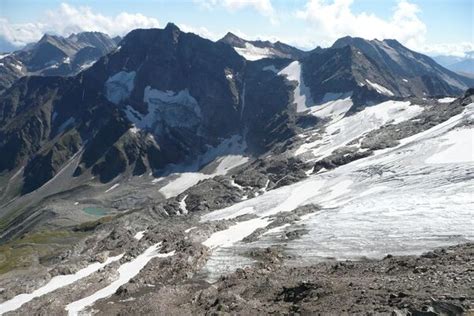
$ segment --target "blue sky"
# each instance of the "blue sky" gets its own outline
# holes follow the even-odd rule
[[[249,39],[262,39],[281,40],[302,48],[310,49],[317,45],[328,46],[339,37],[349,35],[370,38],[395,38],[413,49],[432,54],[448,54],[461,55],[465,51],[474,50],[473,28],[474,6],[472,0],[176,0],[136,0],[132,1],[118,0],[74,0],[70,1],[58,0],[0,0],[0,43],[10,43],[17,46],[36,40],[45,32],[63,35],[82,30],[96,30],[106,32],[112,35],[123,35],[131,29],[138,27],[164,27],[166,23],[172,21],[182,28],[212,39],[218,39],[228,31]]]

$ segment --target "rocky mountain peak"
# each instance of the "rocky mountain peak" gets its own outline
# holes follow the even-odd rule
[[[228,32],[223,38],[218,41],[226,43],[234,47],[241,47],[241,48],[245,47],[245,43],[246,41],[236,35],[231,32]]]

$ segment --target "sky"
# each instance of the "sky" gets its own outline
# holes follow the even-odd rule
[[[0,51],[16,49],[28,43],[36,41],[45,33],[67,36],[73,33],[83,31],[99,31],[107,33],[112,36],[123,35],[135,28],[165,27],[168,22],[176,23],[182,30],[195,33],[212,40],[217,40],[230,31],[246,39],[266,39],[274,41],[279,40],[303,49],[311,49],[317,46],[328,47],[337,39],[346,35],[363,37],[369,39],[396,39],[411,49],[432,55],[443,55],[464,56],[466,52],[474,50],[474,1],[470,0],[173,0],[69,0],[0,0]]]

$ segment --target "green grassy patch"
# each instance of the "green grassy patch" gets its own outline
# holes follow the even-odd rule
[[[61,230],[49,230],[31,233],[30,233],[0,246],[0,275],[14,269],[25,268],[25,269],[40,261],[42,257],[52,257],[67,249],[86,236],[84,232]]]

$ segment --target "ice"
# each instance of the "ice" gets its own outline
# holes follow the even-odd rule
[[[75,123],[75,118],[71,117],[70,117],[58,127],[58,133],[62,133],[64,131],[71,125]]]
[[[157,183],[171,179],[168,183],[163,186],[160,191],[167,198],[178,195],[190,187],[203,180],[219,175],[223,175],[232,169],[247,162],[249,158],[242,155],[247,146],[240,136],[235,135],[230,138],[223,140],[218,146],[209,148],[209,150],[202,155],[198,156],[194,164],[186,165],[173,165],[169,167],[169,176],[152,180],[152,183]]]
[[[285,76],[290,81],[296,81],[297,85],[294,90],[294,101],[297,106],[297,112],[301,112],[306,110],[314,104],[311,97],[310,89],[304,83],[301,71],[301,63],[295,60],[277,74]]]
[[[331,114],[332,121],[327,126],[321,139],[303,144],[295,151],[295,155],[300,155],[309,153],[315,157],[320,158],[324,157],[332,153],[336,149],[347,144],[353,140],[370,131],[378,128],[389,122],[395,124],[409,119],[417,115],[423,111],[423,108],[417,105],[410,105],[410,102],[398,101],[388,101],[375,105],[366,107],[361,111],[349,116],[344,116],[345,111],[349,109],[351,103],[350,99],[333,101],[326,105],[322,105],[319,111],[315,110],[310,113],[327,117]]]
[[[129,130],[132,134],[136,134],[141,130],[135,126],[132,126]]]
[[[79,280],[88,276],[109,264],[122,258],[123,254],[117,256],[108,258],[105,262],[101,263],[100,262],[96,262],[80,270],[73,274],[61,275],[54,277],[45,285],[36,290],[31,293],[27,293],[18,295],[9,300],[4,302],[0,304],[0,315],[10,311],[13,311],[19,308],[24,304],[36,298],[44,295],[71,284]]]
[[[80,67],[80,71],[86,70],[87,69],[91,67],[95,62],[96,61],[89,61],[91,62],[87,62],[81,65]]]
[[[199,125],[201,115],[200,108],[196,100],[192,97],[187,89],[178,92],[157,90],[147,86],[144,91],[144,101],[148,106],[147,113],[143,114],[137,111],[131,106],[126,106],[125,113],[128,119],[138,128],[152,131],[156,134],[160,133],[164,125],[175,127],[193,127]]]
[[[196,184],[200,181],[219,175],[224,175],[231,169],[247,162],[249,158],[239,155],[228,155],[217,159],[218,166],[214,172],[209,174],[198,172],[185,172],[177,174],[177,178],[173,180],[168,184],[158,190],[167,198],[172,197],[178,195],[183,192],[187,189]]]
[[[121,184],[117,183],[113,185],[111,187],[105,191],[105,193],[107,193],[113,190],[119,186]]]
[[[124,71],[121,71],[109,78],[108,79],[105,84],[106,96],[109,101],[115,104],[118,104],[129,97],[134,87],[134,81],[136,73],[135,71],[128,72]]]
[[[219,247],[223,247],[230,246],[237,242],[241,240],[245,237],[249,235],[258,228],[265,227],[270,222],[266,219],[257,218],[245,221],[244,221],[232,226],[225,230],[219,231],[211,235],[207,240],[202,244],[212,249]]]
[[[22,66],[23,65],[19,64],[12,63],[12,64],[17,70],[21,72],[22,70]]]
[[[474,240],[473,196],[474,180],[471,175],[474,171],[473,157],[468,158],[470,147],[465,145],[472,139],[474,130],[472,125],[465,125],[474,116],[474,103],[465,107],[464,112],[426,131],[407,138],[397,147],[376,151],[374,155],[310,177],[300,182],[272,190],[254,198],[202,216],[201,222],[235,218],[244,214],[255,214],[257,218],[237,223],[222,231],[213,234],[203,243],[214,250],[203,271],[213,281],[220,275],[253,262],[241,255],[250,249],[280,244],[289,253],[296,257],[294,264],[313,263],[328,257],[339,259],[380,258],[389,253],[397,255],[418,254],[436,247],[450,245]],[[320,205],[320,210],[301,219],[296,225],[302,225],[309,232],[298,239],[289,241],[275,238],[276,233],[291,229],[295,225],[282,227],[260,236],[255,242],[245,243],[240,241],[257,229],[268,225],[271,221],[268,216],[309,204]],[[363,111],[376,112],[379,119],[397,121],[411,117],[414,113],[394,117],[385,104],[378,108],[367,108]],[[442,164],[425,163],[431,159],[441,159]],[[409,104],[401,102],[397,106],[407,109]],[[455,151],[464,159],[456,159]]]
[[[184,233],[188,233],[192,230],[197,228],[197,226],[196,226],[189,228],[184,231]]]
[[[454,101],[455,100],[457,99],[453,97],[446,97],[444,98],[438,99],[438,102],[441,103],[450,103]]]
[[[131,261],[121,265],[118,270],[119,278],[107,286],[101,289],[89,296],[68,304],[65,309],[68,311],[68,315],[72,316],[79,315],[82,310],[92,305],[98,300],[109,297],[114,294],[119,287],[127,283],[141,271],[151,259],[159,257],[160,258],[170,257],[170,256],[174,255],[174,251],[162,254],[157,253],[161,244],[162,243],[158,243],[151,246]]]
[[[147,230],[142,230],[144,231],[140,231],[135,234],[134,237],[137,240],[141,240],[143,237],[146,231]]]
[[[250,43],[245,43],[245,47],[244,48],[238,47],[234,47],[237,53],[246,59],[252,61],[261,59],[266,58],[270,58],[274,56],[274,55],[270,49],[266,48],[260,48],[255,46]]]
[[[392,92],[388,89],[379,84],[369,81],[371,80],[366,79],[366,82],[371,86],[378,92],[382,94],[390,96],[394,96],[393,92]]]
[[[322,118],[328,118],[335,119],[342,118],[349,110],[353,104],[352,100],[349,95],[348,97],[342,99],[338,99],[331,101],[326,101],[324,104],[313,107],[310,112],[313,115]],[[323,99],[327,99],[326,97]]]
[[[188,195],[185,195],[179,203],[179,207],[183,215],[184,214],[188,214],[187,206],[186,201],[186,197],[187,199]]]
[[[426,162],[435,164],[454,163],[474,162],[474,129],[470,128],[461,128],[447,132],[440,140],[440,144],[438,146],[445,148],[445,149],[435,154],[427,159]]]
[[[278,73],[278,69],[273,65],[269,65],[262,68],[263,71],[271,71],[277,74]]]

